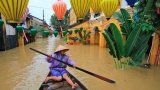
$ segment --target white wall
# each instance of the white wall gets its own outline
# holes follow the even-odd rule
[[[6,25],[6,35],[16,35],[16,34],[15,27],[14,29],[11,25],[7,24]]]

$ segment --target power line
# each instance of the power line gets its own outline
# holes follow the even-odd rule
[[[51,11],[51,8],[47,8],[35,6],[27,6],[30,7],[39,8],[46,9],[50,9]]]

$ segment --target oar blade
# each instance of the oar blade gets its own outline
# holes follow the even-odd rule
[[[86,73],[93,76],[102,80],[110,83],[115,84],[116,82],[112,80],[102,76],[96,74],[91,72],[78,67],[75,68]]]

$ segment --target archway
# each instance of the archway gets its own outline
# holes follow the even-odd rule
[[[95,45],[99,45],[99,41],[100,37],[99,33],[100,31],[98,27],[97,26],[93,28],[92,32],[94,35],[94,43]]]

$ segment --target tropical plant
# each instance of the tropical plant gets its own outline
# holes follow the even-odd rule
[[[159,2],[159,0],[138,0],[138,2],[135,6],[136,12],[135,13],[138,18],[139,18],[140,22],[143,22],[149,24],[147,25],[152,25],[154,28],[159,29],[160,29],[160,24],[159,26],[160,20],[160,16],[158,13],[157,15],[156,8],[156,2]]]
[[[89,31],[84,30],[83,27],[78,28],[80,29],[76,29],[78,30],[79,38],[80,36],[79,41],[84,45],[88,44],[86,42],[86,41],[88,37],[90,37],[91,32]]]
[[[103,35],[108,45],[110,50],[110,54],[116,59],[118,60],[118,64],[115,59],[116,68],[127,68],[128,64],[135,66],[140,65],[148,48],[148,47],[147,43],[152,34],[154,33],[155,29],[154,27],[150,28],[150,30],[146,30],[146,28],[144,28],[144,24],[146,23],[140,21],[138,22],[131,18],[129,14],[125,9],[121,8],[120,11],[121,12],[117,14],[119,15],[113,15],[116,16],[121,16],[116,18],[118,18],[122,17],[122,19],[116,19],[120,21],[121,21],[120,28],[121,26],[122,35],[126,37],[126,42],[124,43],[121,35],[120,32],[115,24],[111,23],[110,25],[111,29],[111,33],[107,30],[106,29],[104,33],[103,31]],[[124,64],[122,66],[122,60]]]

